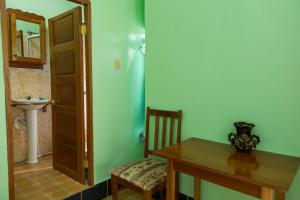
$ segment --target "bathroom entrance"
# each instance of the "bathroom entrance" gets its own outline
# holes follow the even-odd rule
[[[41,199],[62,199],[87,188],[89,185],[93,185],[92,106],[91,41],[91,5],[89,0],[45,0],[38,6],[36,1],[28,0],[19,1],[7,0],[1,2],[2,35],[5,65],[7,117],[10,194],[10,199],[30,199],[40,195]]]

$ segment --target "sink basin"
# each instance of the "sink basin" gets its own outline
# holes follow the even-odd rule
[[[38,110],[45,106],[49,101],[48,99],[29,99],[31,100],[23,99],[14,99],[13,101],[12,99],[12,104],[13,104],[17,107],[24,110]]]
[[[27,162],[31,164],[37,163],[38,161],[37,155],[38,143],[38,125],[37,110],[41,109],[42,108],[47,104],[48,104],[49,100],[45,99],[29,99],[31,100],[23,99],[15,99],[11,101],[13,105],[20,109],[25,110],[26,117],[27,141],[28,148],[27,149]]]

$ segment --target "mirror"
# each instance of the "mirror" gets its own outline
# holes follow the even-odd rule
[[[44,17],[37,15],[33,13],[24,12],[20,10],[12,9],[7,10],[9,17],[9,29],[10,63],[10,67],[33,68],[43,68],[43,64],[45,64],[46,58],[46,40],[45,25],[45,21]]]
[[[17,49],[16,53],[18,57],[25,57],[40,58],[40,28],[39,24],[32,23],[25,21],[17,19],[16,22],[16,34],[17,40],[16,45],[17,45],[16,49]]]

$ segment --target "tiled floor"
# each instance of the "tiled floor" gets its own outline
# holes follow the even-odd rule
[[[129,189],[124,189],[120,191],[119,192],[119,200],[143,200],[143,196],[140,194]],[[105,200],[112,200],[112,197],[111,196],[104,199]]]
[[[15,164],[14,168],[15,180],[15,200],[61,200],[67,197],[84,190],[87,189],[87,186],[82,185],[70,178],[57,171],[52,168],[52,156],[47,156],[39,159],[39,163],[32,165],[25,163],[21,163]]]

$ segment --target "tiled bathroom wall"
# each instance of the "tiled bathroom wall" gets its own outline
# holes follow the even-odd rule
[[[10,68],[10,77],[11,95],[12,99],[25,98],[26,95],[30,94],[34,98],[43,97],[51,100],[51,84],[50,73],[49,56],[47,56],[47,64],[45,65],[43,70],[26,69],[16,68]],[[13,140],[14,162],[26,160],[27,144],[27,137],[25,116],[25,112],[15,107],[12,107],[13,133]],[[38,155],[44,155],[52,153],[52,129],[51,106],[48,106],[46,113],[41,110],[38,111]]]

